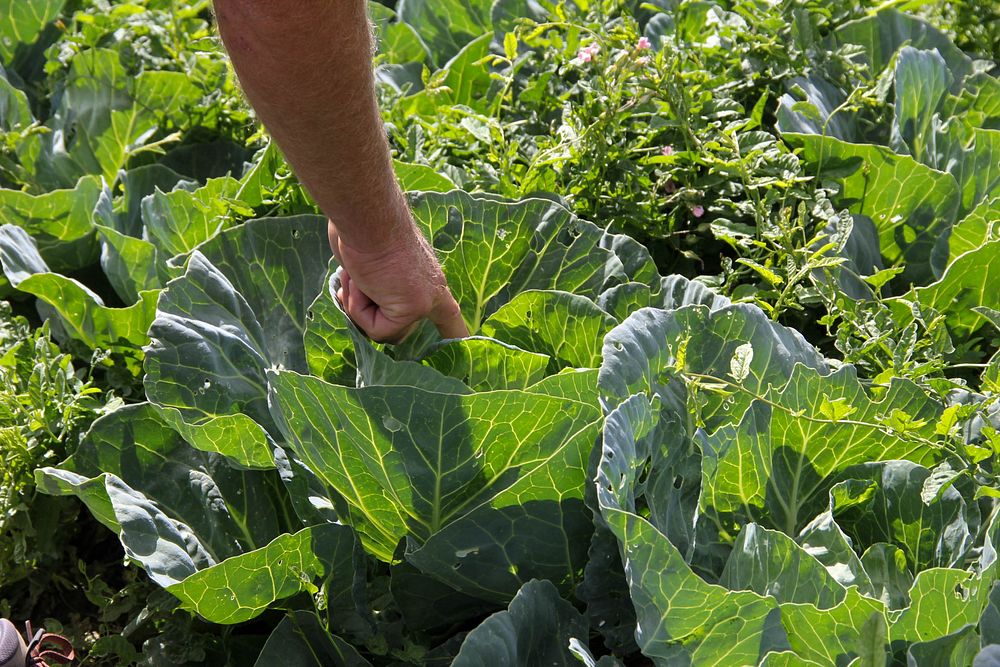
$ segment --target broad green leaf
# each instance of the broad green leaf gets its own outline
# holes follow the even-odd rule
[[[970,210],[982,202],[1000,195],[1000,129],[990,129],[970,128],[960,125],[960,119],[951,119],[948,125],[944,127],[937,138],[937,148],[935,160],[927,162],[932,166],[949,172],[954,176],[960,187],[963,210]]]
[[[39,252],[48,265],[56,272],[75,271],[90,265],[97,259],[97,249],[91,217],[101,191],[100,179],[90,176],[81,179],[73,189],[52,191],[41,195],[34,196],[25,192],[0,189],[0,219],[3,223],[16,225],[26,230],[38,244]]]
[[[468,43],[437,72],[430,77],[434,85],[402,99],[398,103],[407,113],[432,118],[438,114],[438,110],[460,106],[466,115],[464,121],[469,122],[476,117],[474,112],[485,112],[493,100],[490,94],[494,82],[490,76],[489,66],[481,61],[492,53],[490,48],[493,37],[491,33],[482,35]]]
[[[116,199],[112,214],[102,215],[103,224],[112,227],[121,233],[131,237],[140,238],[144,236],[142,216],[142,202],[145,198],[158,190],[164,192],[171,192],[176,189],[191,190],[197,189],[198,183],[187,179],[175,171],[159,163],[155,163],[127,170],[123,170],[118,173],[118,182],[122,191],[122,196]]]
[[[103,348],[134,354],[149,341],[146,332],[154,316],[157,292],[142,292],[139,302],[124,308],[107,307],[98,295],[78,281],[49,271],[34,242],[22,228],[4,224],[0,228],[0,262],[8,279],[18,291],[37,297],[46,306],[46,314],[55,318],[55,324],[63,335],[78,341],[93,349]]]
[[[636,394],[623,402],[607,416],[604,429],[604,450],[598,472],[597,485],[601,514],[619,541],[623,564],[638,622],[635,638],[642,652],[661,666],[680,660],[692,665],[710,661],[734,664],[754,664],[771,646],[765,646],[765,628],[778,622],[772,617],[777,603],[751,592],[731,592],[720,586],[708,584],[692,572],[675,546],[647,520],[635,514],[635,485],[644,460],[634,452],[655,424],[647,399]],[[773,640],[779,643],[785,638],[780,634]]]
[[[755,402],[737,424],[727,424],[701,438],[704,453],[702,510],[717,515],[723,523],[755,520],[793,535],[820,510],[835,477],[851,466],[868,461],[903,459],[931,463],[940,457],[930,426],[914,433],[925,438],[905,437],[882,425],[882,416],[897,406],[905,406],[914,419],[935,420],[944,407],[906,381],[893,382],[882,400],[873,401],[859,382],[853,368],[847,366],[827,377],[798,365],[783,388],[768,392],[766,402]],[[833,420],[823,416],[819,406],[823,400],[843,399],[857,410],[847,420]]]
[[[1000,584],[994,584],[990,592],[988,602],[982,613],[979,623],[979,627],[983,646],[991,644],[1000,644]]]
[[[898,50],[906,45],[919,49],[937,51],[944,58],[957,86],[972,70],[972,60],[954,45],[947,35],[919,18],[889,8],[871,16],[843,24],[834,31],[833,40],[837,45],[850,44],[864,47],[864,62],[869,65],[872,79],[887,66]]]
[[[231,281],[236,290],[245,298],[258,322],[266,329],[268,355],[272,363],[283,368],[301,371],[306,369],[302,340],[310,305],[323,288],[332,254],[328,243],[327,220],[323,217],[305,215],[254,220],[224,231],[200,246],[198,250]]]
[[[428,166],[419,164],[411,164],[398,161],[394,161],[394,171],[400,184],[404,191],[425,191],[448,192],[457,188],[456,184],[449,178]]]
[[[186,421],[197,423],[223,415],[245,414],[266,427],[271,426],[266,397],[267,393],[265,373],[270,364],[268,329],[263,328],[248,303],[225,276],[197,251],[191,258],[184,276],[168,284],[157,305],[156,317],[150,329],[151,343],[147,351],[144,383],[148,398],[158,406],[178,410]]]
[[[775,602],[751,592],[731,592],[720,586],[706,583],[692,572],[672,544],[647,521],[631,513],[611,508],[610,504],[602,509],[603,516],[618,537],[638,619],[636,638],[642,652],[658,665],[687,664],[754,664],[769,647],[768,638],[780,624]],[[774,641],[782,641],[784,633],[779,630]]]
[[[835,520],[831,508],[816,517],[796,536],[795,541],[810,555],[822,564],[830,575],[845,588],[856,586],[862,594],[881,599],[866,570],[854,550],[854,545]]]
[[[923,284],[938,276],[943,268],[933,257],[935,245],[955,222],[961,202],[960,188],[952,175],[927,167],[908,156],[898,155],[886,147],[867,144],[850,144],[834,138],[808,134],[786,133],[784,138],[803,149],[803,157],[810,171],[825,179],[838,181],[842,186],[837,202],[849,208],[852,213],[867,215],[874,222],[879,234],[881,252],[889,265],[900,263],[906,267],[904,276],[908,281]]]
[[[704,305],[715,311],[732,304],[729,299],[716,293],[702,283],[689,280],[681,275],[671,275],[661,279],[660,284],[656,289],[646,284],[632,282],[616,286],[604,292],[598,300],[598,305],[619,321],[626,319],[630,314],[642,308],[651,307],[672,310],[691,305]]]
[[[987,603],[989,590],[996,576],[992,569],[988,574],[988,579],[963,570],[937,568],[918,573],[910,593],[911,605],[899,613],[891,625],[890,631],[892,640],[917,641],[929,641],[949,634],[969,623],[975,623]]]
[[[266,369],[274,367],[305,368],[303,336],[309,305],[322,289],[330,256],[325,219],[310,216],[253,221],[219,234],[193,253],[184,276],[171,283],[159,303],[156,318],[149,330],[153,340],[147,351],[145,385],[147,396],[172,419],[178,416],[184,423],[180,428],[199,448],[220,452],[247,467],[267,466],[272,439],[279,436],[268,409]],[[278,447],[272,453],[296,512],[306,524],[335,519],[337,500],[298,458]]]
[[[894,298],[889,303],[900,322],[905,325],[914,318],[908,303],[915,301],[944,315],[951,331],[957,337],[968,336],[986,321],[984,317],[973,309],[977,307],[1000,308],[1000,293],[994,288],[1000,278],[1000,240],[987,242],[978,248],[961,255],[952,262],[938,281],[926,286],[917,288],[907,295]]]
[[[156,246],[144,239],[126,234],[122,230],[128,230],[133,224],[128,220],[129,212],[116,210],[111,189],[105,185],[100,193],[93,214],[94,225],[101,247],[101,267],[116,293],[123,302],[130,303],[137,301],[141,292],[162,289],[168,281],[179,276],[182,271],[169,265]],[[141,229],[133,230],[141,235]]]
[[[376,40],[379,53],[390,64],[423,63],[429,59],[428,50],[412,26],[397,20],[397,14],[388,7],[377,3],[373,3],[369,5],[371,16],[376,32]]]
[[[799,133],[829,136],[849,142],[857,141],[859,137],[857,123],[851,114],[839,109],[847,97],[840,89],[819,76],[793,78],[785,86],[790,91],[780,98],[776,116],[776,127],[783,133]],[[806,113],[796,106],[803,102],[810,105],[809,110],[814,113]]]
[[[403,0],[397,7],[398,18],[413,28],[428,48],[435,63],[441,64],[453,57],[469,42],[492,29],[491,10],[492,2],[485,0],[477,0],[462,2],[458,0]]]
[[[69,187],[84,175],[99,174],[110,184],[129,158],[139,153],[156,135],[158,130],[183,119],[185,107],[199,100],[203,93],[189,77],[182,72],[148,71],[133,77],[128,75],[121,63],[117,52],[105,49],[90,49],[74,56],[58,106],[47,124],[51,132],[44,135],[35,135],[17,149],[22,162],[32,171],[39,186],[46,188]]]
[[[949,98],[945,112],[946,116],[962,116],[965,122],[972,127],[986,129],[1000,129],[1000,79],[987,73],[977,73],[967,78],[963,83],[963,87],[956,97]]]
[[[339,277],[332,272],[323,289],[308,309],[303,343],[307,362],[310,373],[332,383],[353,386],[357,382],[359,362],[365,362],[368,343],[359,334],[333,296],[339,285]],[[359,352],[354,351],[356,346],[360,348]]]
[[[751,404],[755,395],[762,396],[770,385],[784,386],[798,364],[827,373],[827,363],[799,333],[772,323],[760,309],[747,305],[734,305],[714,310],[701,306],[687,306],[673,311],[648,308],[637,311],[607,335],[604,342],[600,381],[602,396],[611,406],[634,393],[643,392],[654,393],[673,379],[672,372],[688,372],[721,379],[729,377],[731,360],[739,347],[749,343],[754,352],[746,378],[739,384],[745,390],[723,398],[709,397],[703,416],[713,427],[728,420],[736,421]],[[716,414],[725,400],[725,414]]]
[[[948,635],[932,640],[911,644],[907,652],[907,667],[965,667],[972,664],[980,648],[978,635],[974,625],[970,624]]]
[[[291,611],[278,625],[273,631],[264,646],[254,667],[269,667],[280,664],[286,667],[371,667],[370,663],[361,656],[354,647],[338,636],[331,634],[321,623],[318,617],[313,613],[305,611]]]
[[[633,281],[655,284],[659,279],[650,256],[633,241],[606,233],[590,223],[577,219],[562,207],[549,201],[534,199],[512,202],[469,195],[455,190],[449,193],[431,193],[416,195],[411,199],[415,217],[439,254],[451,289],[462,308],[463,315],[472,332],[476,333],[487,318],[521,292],[538,289],[567,291],[596,301],[600,294],[618,284]]]
[[[224,415],[246,414],[276,435],[267,405],[266,369],[274,367],[306,369],[303,336],[309,305],[321,290],[330,256],[325,220],[316,216],[253,221],[219,234],[192,255],[185,276],[170,283],[160,299],[150,331],[152,342],[146,356],[144,382],[148,398],[159,406],[178,409],[186,421],[195,424]]]
[[[899,51],[895,69],[895,105],[890,145],[896,152],[910,155],[924,164],[931,164],[937,151],[935,115],[951,83],[951,77],[944,59],[938,51],[923,51],[907,46]]]
[[[846,597],[846,590],[823,566],[819,561],[810,555],[791,538],[780,532],[766,530],[754,523],[745,525],[736,540],[732,553],[718,583],[731,590],[750,590],[764,596],[770,596],[781,603],[797,603],[810,604],[821,609],[829,609],[841,603]]]
[[[553,468],[544,475],[544,481],[522,482],[535,485],[530,495],[555,497],[559,500],[516,500],[515,496],[525,497],[521,482],[496,497],[490,505],[483,505],[444,527],[418,548],[410,538],[406,559],[414,565],[460,591],[487,601],[501,604],[508,602],[526,578],[548,579],[567,595],[579,583],[586,562],[589,539],[594,527],[592,513],[578,496],[587,492],[573,486],[594,442],[595,434],[584,430],[572,445],[572,462],[552,460]],[[540,469],[530,471],[535,479],[543,476]],[[554,494],[552,486],[560,487]]]
[[[34,121],[27,96],[24,92],[14,86],[10,83],[2,66],[0,66],[0,130],[7,132],[26,129]]]
[[[877,647],[887,645],[886,623],[877,619],[885,617],[885,608],[880,602],[863,596],[855,589],[850,589],[841,603],[829,610],[821,610],[809,604],[781,604],[782,623],[787,631],[791,648],[804,659],[827,665],[847,663],[862,651],[877,653]]]
[[[497,612],[468,634],[457,657],[453,663],[453,667],[478,667],[485,665],[500,667],[519,667],[525,665],[544,665],[576,667],[580,664],[568,648],[572,639],[587,641],[589,637],[589,627],[577,610],[568,602],[562,599],[554,585],[548,581],[530,580],[517,592],[506,611]]]
[[[48,24],[59,16],[66,0],[0,0],[0,66],[11,64],[19,46],[32,45]]]
[[[161,159],[162,165],[200,183],[211,179],[229,176],[236,177],[244,172],[247,162],[253,158],[253,152],[242,142],[238,143],[230,139],[218,139],[206,144],[196,143],[180,144],[168,149]]]
[[[129,557],[143,565],[153,580],[165,587],[182,581],[197,571],[266,545],[282,532],[282,511],[275,492],[280,483],[274,473],[242,472],[231,468],[222,456],[195,450],[161,420],[152,405],[142,404],[119,409],[97,421],[75,454],[60,468],[44,468],[36,474],[39,488],[53,495],[77,495],[103,523],[118,534]]]
[[[200,244],[209,239],[231,223],[232,200],[241,185],[232,178],[225,177],[211,180],[204,186],[192,192],[180,189],[167,193],[157,190],[142,200],[142,217],[146,236],[167,257],[188,253]]]
[[[290,597],[302,591],[316,592],[318,580],[330,576],[346,578],[348,591],[354,578],[356,541],[351,528],[342,525],[326,524],[279,536],[265,547],[235,556],[193,574],[181,582],[170,585],[167,590],[179,599],[183,607],[214,623],[229,625],[241,623],[256,617],[276,601]]]
[[[136,354],[149,340],[147,331],[154,318],[158,291],[146,291],[139,294],[139,301],[132,305],[120,308],[106,306],[96,294],[77,281],[58,274],[46,273],[33,275],[17,285],[18,290],[36,297],[43,302],[57,315],[59,324],[65,334],[92,349],[104,348]]]
[[[276,144],[272,141],[254,157],[249,167],[240,180],[240,185],[235,197],[241,203],[250,207],[257,207],[263,204],[271,191],[277,188],[279,181],[277,172],[285,163],[284,159]]]
[[[897,546],[884,543],[878,543],[869,547],[864,553],[861,559],[862,566],[870,579],[876,597],[884,602],[889,608],[894,610],[903,608],[909,605],[909,591],[913,584],[913,575],[908,566],[906,553]]]
[[[857,667],[885,667],[887,663],[887,653],[886,649],[888,632],[888,621],[884,613],[875,613],[863,624],[857,647],[858,658],[852,663]]]
[[[600,364],[601,340],[617,324],[616,320],[588,299],[564,292],[544,291],[528,291],[518,295],[499,309],[484,322],[481,330],[484,335],[551,357],[547,373],[554,373],[564,368],[597,368]]]
[[[406,561],[391,566],[390,577],[390,588],[394,601],[398,605],[407,629],[414,631],[435,631],[448,630],[460,623],[466,623],[496,611],[499,606],[476,597],[464,594],[428,575],[421,572]]]
[[[491,338],[473,337],[460,340],[446,342],[425,358],[425,362],[445,375],[459,379],[475,391],[484,391],[514,389],[525,389],[542,379],[550,362],[549,356],[527,351]]]
[[[179,277],[180,272],[168,266],[155,247],[147,241],[122,234],[114,229],[103,225],[95,225],[98,237],[101,243],[101,267],[116,293],[124,302],[134,302],[139,300],[139,295],[144,292],[162,289],[170,279]]]
[[[715,535],[698,533],[702,527],[698,520],[702,462],[701,450],[692,446],[692,434],[695,429],[681,384],[677,382],[652,388],[648,406],[635,406],[628,414],[631,420],[612,426],[610,422],[605,423],[605,444],[611,435],[624,449],[615,456],[614,465],[623,467],[619,474],[626,475],[625,469],[634,466],[646,470],[647,479],[643,487],[643,501],[648,510],[648,518],[659,531],[665,535],[687,560],[698,561],[697,566],[715,579],[721,571],[729,552],[717,549]],[[603,399],[605,405],[611,407],[622,400],[610,396]],[[628,427],[635,437],[631,438],[611,429]],[[698,548],[697,558],[692,553]],[[602,374],[608,369],[601,367]]]
[[[582,504],[587,458],[597,430],[597,406],[533,393],[502,391],[468,395],[434,393],[410,387],[346,388],[288,372],[270,373],[271,401],[283,433],[301,459],[329,486],[341,494],[351,509],[344,519],[357,529],[366,548],[383,561],[391,561],[401,538],[415,542],[407,558],[420,569],[488,599],[509,600],[525,577],[542,576],[569,585],[582,565],[591,526]],[[558,539],[551,528],[560,525],[564,531]]]
[[[175,408],[153,405],[161,420],[173,429],[193,447],[205,452],[222,454],[235,464],[248,469],[271,469],[276,467],[275,458],[275,442],[263,427],[249,416],[241,413],[216,416],[206,416],[204,419],[185,421],[184,413]]]
[[[931,567],[952,567],[964,563],[979,527],[979,509],[967,503],[955,486],[951,486],[929,503],[920,498],[923,486],[931,476],[931,471],[912,462],[901,460],[861,465],[845,472],[846,477],[875,482],[875,492],[862,503],[846,510],[837,511],[838,523],[860,544],[891,543],[899,546],[906,556],[910,572],[920,572]]]
[[[990,603],[990,593],[997,579],[997,546],[998,523],[995,515],[986,531],[985,543],[974,569],[968,570],[937,568],[925,570],[917,574],[909,595],[911,602],[909,607],[890,614],[890,640],[913,642],[929,641],[951,634],[966,625],[978,623],[981,615]]]
[[[617,538],[607,527],[599,523],[595,528],[584,574],[584,579],[575,592],[576,597],[586,604],[586,611],[589,622],[601,635],[606,645],[617,654],[626,655],[639,651],[635,641],[636,613],[631,600],[629,588],[621,561]]]
[[[854,657],[868,618],[885,610],[879,602],[864,597],[851,588],[840,603],[826,610],[811,604],[779,603],[775,598],[748,591],[733,591],[708,583],[694,573],[672,542],[649,521],[637,514],[646,462],[634,452],[653,427],[646,397],[635,394],[609,413],[606,420],[603,455],[598,470],[597,485],[601,514],[619,540],[624,565],[639,623],[636,638],[643,653],[659,665],[716,663],[721,664],[755,664],[766,652],[792,649],[804,658],[827,665]],[[781,595],[794,596],[795,591],[783,591]]]
[[[26,231],[13,225],[1,225],[0,230],[0,265],[7,280],[15,286],[34,275],[48,273],[48,267],[38,251],[36,243]]]
[[[953,227],[949,239],[949,264],[953,263],[960,255],[979,248],[989,241],[1000,240],[995,227],[1000,220],[1000,197],[985,200]]]

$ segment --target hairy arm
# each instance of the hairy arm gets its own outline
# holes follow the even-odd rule
[[[417,230],[395,177],[374,91],[371,32],[365,0],[214,0],[219,29],[247,98],[305,187],[330,220],[330,242],[346,273],[340,297],[349,315],[375,340],[399,341],[424,317],[431,318],[445,337],[462,337],[468,332],[431,249]]]

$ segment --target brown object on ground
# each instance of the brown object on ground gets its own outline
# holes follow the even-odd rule
[[[41,629],[33,634],[30,622],[26,623],[27,633],[30,638],[27,648],[27,660],[26,667],[52,667],[72,665],[76,657],[72,644],[66,637],[53,633],[49,633]]]

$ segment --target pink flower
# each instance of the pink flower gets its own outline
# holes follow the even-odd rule
[[[580,49],[577,55],[577,60],[581,63],[590,63],[600,51],[600,46],[596,43],[592,43]]]
[[[691,212],[694,217],[699,218],[703,216],[705,212],[704,207],[700,205],[696,205],[691,208]]]
[[[663,156],[669,156],[673,154],[674,150],[673,145],[666,145],[661,148],[661,152]]]
[[[652,48],[652,43],[647,37],[643,36],[644,37],[640,37],[636,45],[637,50],[647,50]]]
[[[673,180],[667,180],[664,187],[666,193],[671,194],[675,193],[677,190],[677,186]]]

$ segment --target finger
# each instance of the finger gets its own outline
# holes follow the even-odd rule
[[[351,309],[347,312],[363,331],[374,341],[384,343],[397,343],[402,341],[414,327],[416,322],[401,321],[389,318],[383,310],[365,293],[358,287],[357,283],[352,281],[349,286]]]
[[[434,323],[443,338],[448,339],[469,337],[470,333],[462,315],[461,309],[457,302],[452,295],[448,294],[446,299],[442,300],[429,315],[429,319]]]
[[[338,292],[338,296],[340,300],[341,305],[346,313],[347,312],[350,316],[350,299],[351,295],[350,291],[351,279],[349,273],[345,271],[341,271],[341,286]]]

